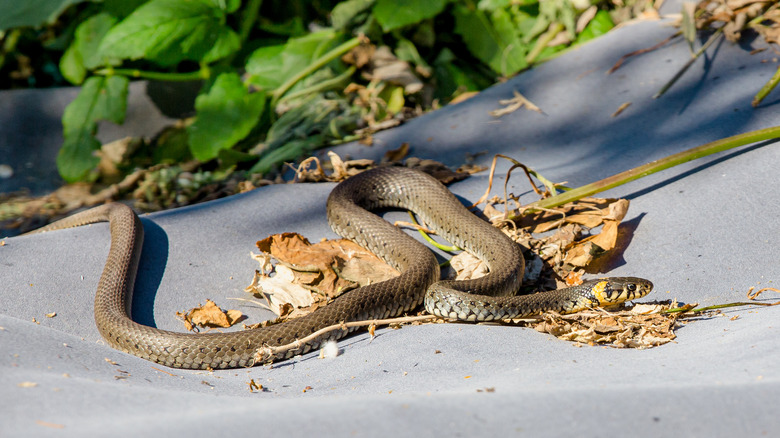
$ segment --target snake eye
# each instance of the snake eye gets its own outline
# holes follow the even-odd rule
[[[627,287],[628,291],[633,292],[635,292],[637,289],[637,285],[633,283],[628,283],[626,287]]]

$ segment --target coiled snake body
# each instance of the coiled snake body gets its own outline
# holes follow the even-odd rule
[[[130,303],[142,245],[143,229],[140,220],[130,208],[121,204],[108,204],[76,214],[36,231],[41,232],[106,221],[110,222],[111,244],[108,257],[95,295],[94,312],[96,324],[102,336],[114,348],[170,367],[200,369],[245,367],[255,365],[258,349],[292,343],[324,327],[345,322],[393,317],[416,308],[424,301],[427,311],[443,317],[466,320],[487,320],[518,317],[550,310],[568,313],[595,306],[619,303],[646,295],[653,287],[649,281],[636,278],[616,278],[593,281],[576,287],[516,297],[506,296],[517,292],[523,278],[524,260],[519,246],[497,229],[473,215],[442,185],[429,175],[406,168],[386,167],[364,172],[337,185],[329,196],[327,204],[328,221],[335,232],[364,246],[401,272],[399,277],[350,291],[309,315],[267,327],[237,332],[194,334],[165,331],[135,323],[130,316]],[[479,279],[458,282],[448,281],[438,282],[440,273],[436,258],[425,246],[367,210],[388,207],[405,208],[416,212],[426,224],[453,243],[473,253],[488,264],[491,273]],[[274,357],[265,357],[263,361],[285,359],[317,348],[328,339],[339,339],[347,334],[347,330],[337,330],[323,335],[293,351],[289,350]]]

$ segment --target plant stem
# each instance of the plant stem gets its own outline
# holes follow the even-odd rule
[[[758,302],[753,301],[749,302],[737,302],[715,305],[698,308],[689,309],[683,308],[674,308],[661,311],[660,313],[668,314],[677,313],[700,313],[705,311],[722,309],[725,308],[747,306],[773,306],[779,303],[772,303]]]
[[[106,68],[95,71],[94,74],[104,76],[118,75],[122,76],[155,80],[178,82],[199,80],[208,79],[210,75],[210,69],[204,66],[196,71],[185,73],[163,72],[143,71],[136,69],[120,69]]]
[[[741,134],[711,142],[667,157],[606,178],[600,181],[594,182],[530,204],[525,212],[532,212],[537,208],[542,209],[556,207],[609,189],[680,164],[733,148],[761,141],[780,138],[780,126],[773,127]]]
[[[242,42],[246,41],[257,19],[262,4],[262,0],[249,0],[248,4],[243,10],[239,27],[239,36]]]
[[[691,57],[681,69],[675,74],[673,78],[664,85],[653,97],[654,100],[662,96],[687,70],[706,50],[713,43],[721,36],[723,35],[722,28],[719,28],[705,43],[699,50],[691,55]]]
[[[280,99],[278,103],[308,94],[323,91],[335,86],[351,76],[356,70],[355,66],[351,66],[346,70],[337,76],[319,83],[315,85],[286,95]]]
[[[780,66],[777,70],[771,79],[762,87],[756,95],[751,103],[752,107],[757,107],[763,100],[777,85],[780,80]]]
[[[281,85],[274,91],[270,107],[275,108],[280,98],[293,86],[302,79],[311,74],[333,60],[341,56],[350,50],[359,45],[361,41],[359,37],[354,37],[331,50],[313,62],[300,72]]]
[[[422,228],[418,228],[418,231],[425,240],[429,243],[437,248],[446,252],[451,252],[462,251],[462,249],[455,245],[447,246],[439,243],[432,239]],[[409,210],[409,215],[413,224],[419,225],[415,218],[414,214]]]
[[[539,37],[531,51],[528,54],[525,59],[528,64],[532,64],[542,51],[553,38],[564,29],[564,25],[559,22],[555,22],[550,25],[549,30]]]

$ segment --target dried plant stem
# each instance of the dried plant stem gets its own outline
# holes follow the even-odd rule
[[[700,158],[719,152],[753,143],[780,138],[780,125],[769,128],[753,131],[714,141],[667,157],[603,179],[530,204],[524,209],[524,213],[528,213],[545,208],[553,208],[609,189],[660,171]]]
[[[716,310],[725,308],[745,306],[774,306],[780,304],[780,301],[775,303],[753,302],[735,302],[715,305],[691,309],[686,308],[684,307],[664,310],[660,313],[672,314],[670,313],[699,313],[711,310]]]
[[[433,320],[439,317],[432,315],[422,315],[418,316],[403,317],[375,320],[358,321],[332,325],[321,329],[303,338],[291,343],[274,347],[266,346],[257,350],[255,357],[255,363],[262,363],[273,356],[284,353],[291,350],[297,350],[307,343],[329,332],[337,330],[346,330],[354,327],[375,326]]]

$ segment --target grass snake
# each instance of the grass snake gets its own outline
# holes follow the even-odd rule
[[[194,334],[168,331],[138,324],[131,319],[130,312],[133,288],[141,252],[143,228],[136,214],[124,204],[107,204],[73,215],[33,232],[42,232],[107,221],[110,227],[111,243],[106,263],[97,288],[94,305],[95,322],[103,338],[114,348],[169,367],[199,369],[254,366],[257,349],[292,343],[324,327],[345,322],[393,317],[414,309],[424,302],[427,311],[442,317],[471,321],[484,321],[534,315],[546,310],[570,313],[591,307],[614,304],[644,296],[652,290],[652,283],[643,279],[629,277],[594,280],[575,287],[513,297],[522,282],[525,264],[520,246],[497,229],[469,212],[446,187],[425,173],[401,167],[382,167],[363,172],[337,185],[327,200],[327,216],[330,225],[336,233],[365,247],[401,272],[400,276],[347,292],[326,306],[303,317],[266,327],[235,332]],[[402,208],[412,210],[431,228],[454,244],[474,254],[488,264],[490,272],[485,277],[464,281],[440,281],[440,269],[434,254],[424,245],[369,211],[383,208]],[[338,329],[268,360],[281,360],[316,349],[326,340],[343,338],[349,331]]]

